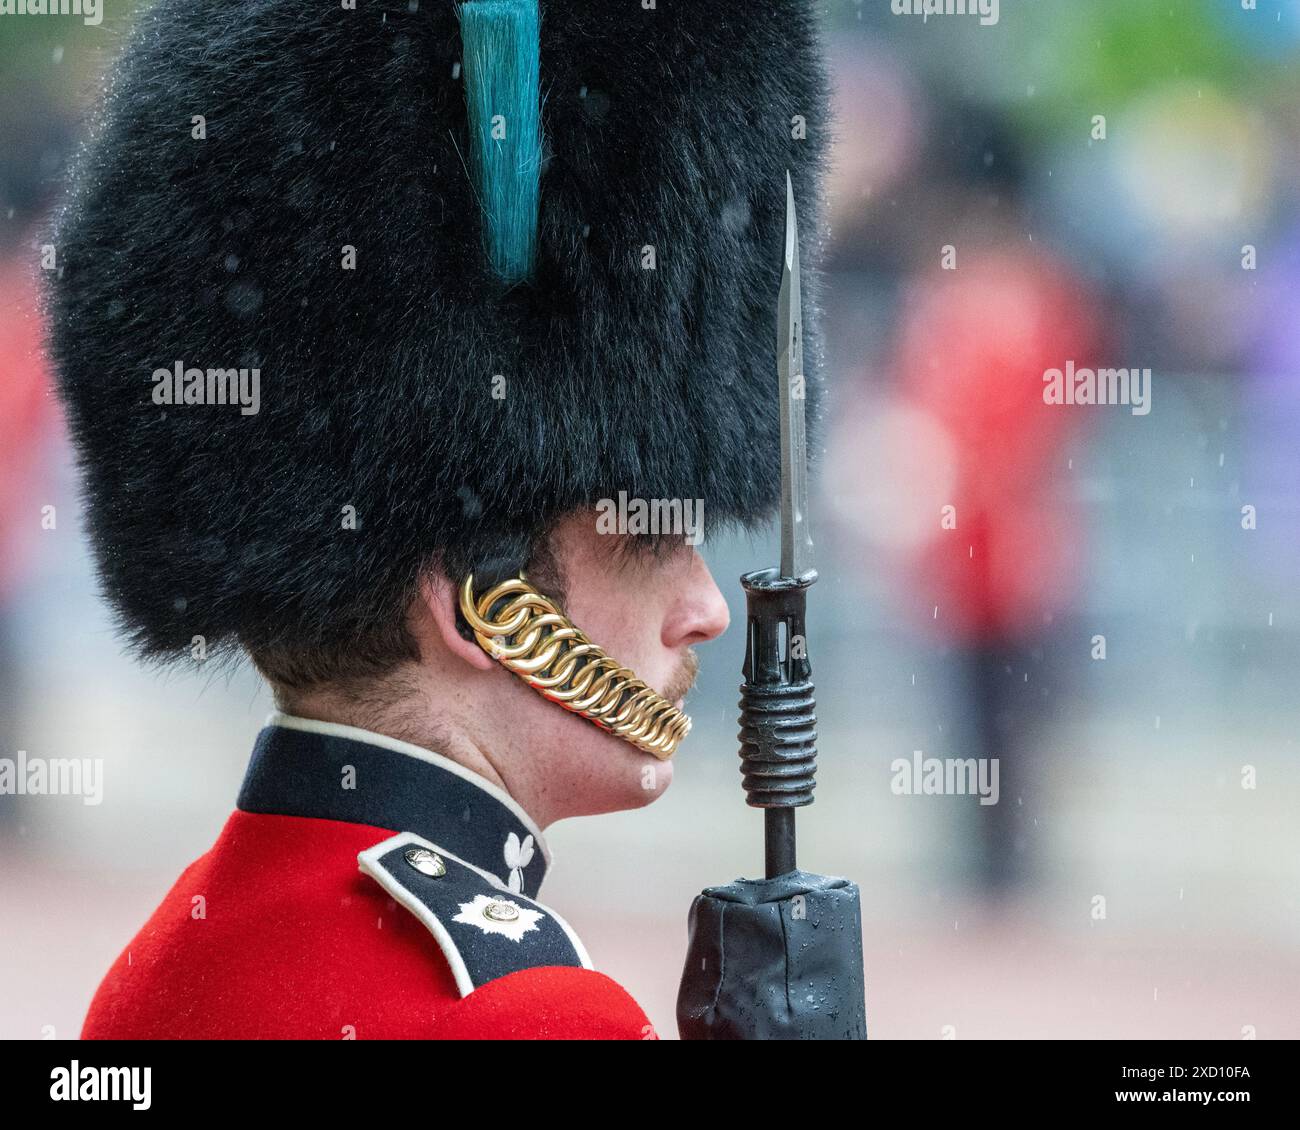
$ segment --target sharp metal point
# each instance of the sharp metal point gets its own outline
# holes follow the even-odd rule
[[[812,569],[812,545],[808,520],[808,487],[800,266],[797,218],[791,177],[787,170],[785,247],[777,322],[777,367],[779,376],[782,474],[781,512],[781,572],[784,577],[797,578]]]

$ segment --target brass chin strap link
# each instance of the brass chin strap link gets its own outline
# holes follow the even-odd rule
[[[662,760],[669,759],[691,728],[691,719],[589,640],[554,603],[520,576],[497,585],[475,600],[472,574],[462,583],[459,608],[484,650],[546,697]]]

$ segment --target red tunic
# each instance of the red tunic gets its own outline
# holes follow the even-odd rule
[[[461,994],[446,949],[422,921],[358,866],[358,855],[400,831],[413,830],[479,868],[498,868],[501,899],[539,907],[521,894],[539,873],[525,857],[520,869],[519,836],[506,831],[524,814],[465,771],[448,772],[447,764],[372,745],[344,727],[290,731],[296,720],[282,718],[262,734],[239,804],[244,809],[279,802],[328,813],[334,807],[413,816],[402,802],[428,802],[427,813],[380,826],[325,817],[235,811],[210,851],[186,869],[150,919],[115,962],[94,997],[83,1031],[83,1038],[314,1038],[318,1039],[465,1038],[655,1039],[644,1012],[618,983],[587,967],[530,964],[530,935],[500,943],[483,933],[513,967]],[[360,807],[336,785],[340,768],[357,776]],[[263,747],[291,739],[298,743],[288,756],[268,757]],[[303,769],[326,788],[323,801],[304,785]],[[504,834],[514,840],[502,863],[492,847]],[[415,771],[427,795],[416,795],[404,773]],[[455,845],[445,842],[464,827],[471,830]],[[275,787],[254,787],[258,772]]]

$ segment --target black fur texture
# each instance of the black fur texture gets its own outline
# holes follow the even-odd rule
[[[602,498],[704,498],[707,529],[767,520],[779,492],[775,327],[787,167],[801,208],[810,406],[815,410],[818,352],[810,269],[818,239],[819,172],[828,129],[824,72],[810,0],[627,0],[543,0],[541,57],[545,142],[538,265],[532,281],[504,292],[489,274],[469,177],[458,24],[451,0],[359,0],[354,12],[331,0],[162,0],[140,16],[55,229],[61,269],[51,295],[52,341],[71,429],[82,460],[91,531],[105,590],[140,653],[161,659],[186,654],[196,634],[212,649],[240,642],[255,649],[339,641],[402,613],[421,571],[440,561],[448,572],[519,569],[538,535],[557,517]],[[259,367],[261,412],[246,416],[230,405],[156,406],[151,373],[179,362],[198,368]],[[793,116],[807,118],[807,140],[791,139]],[[356,247],[356,270],[340,269],[344,245]],[[205,116],[207,140],[191,138],[193,116]],[[658,269],[642,269],[643,246],[654,245]],[[355,507],[357,529],[343,529],[343,507]],[[506,377],[504,400],[491,395],[496,374]]]

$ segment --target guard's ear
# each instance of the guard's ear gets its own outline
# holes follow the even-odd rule
[[[462,629],[463,621],[459,615],[459,587],[439,570],[432,570],[421,580],[418,597],[428,609],[434,627],[443,645],[452,655],[479,670],[487,672],[498,665],[479,645],[471,632]]]

